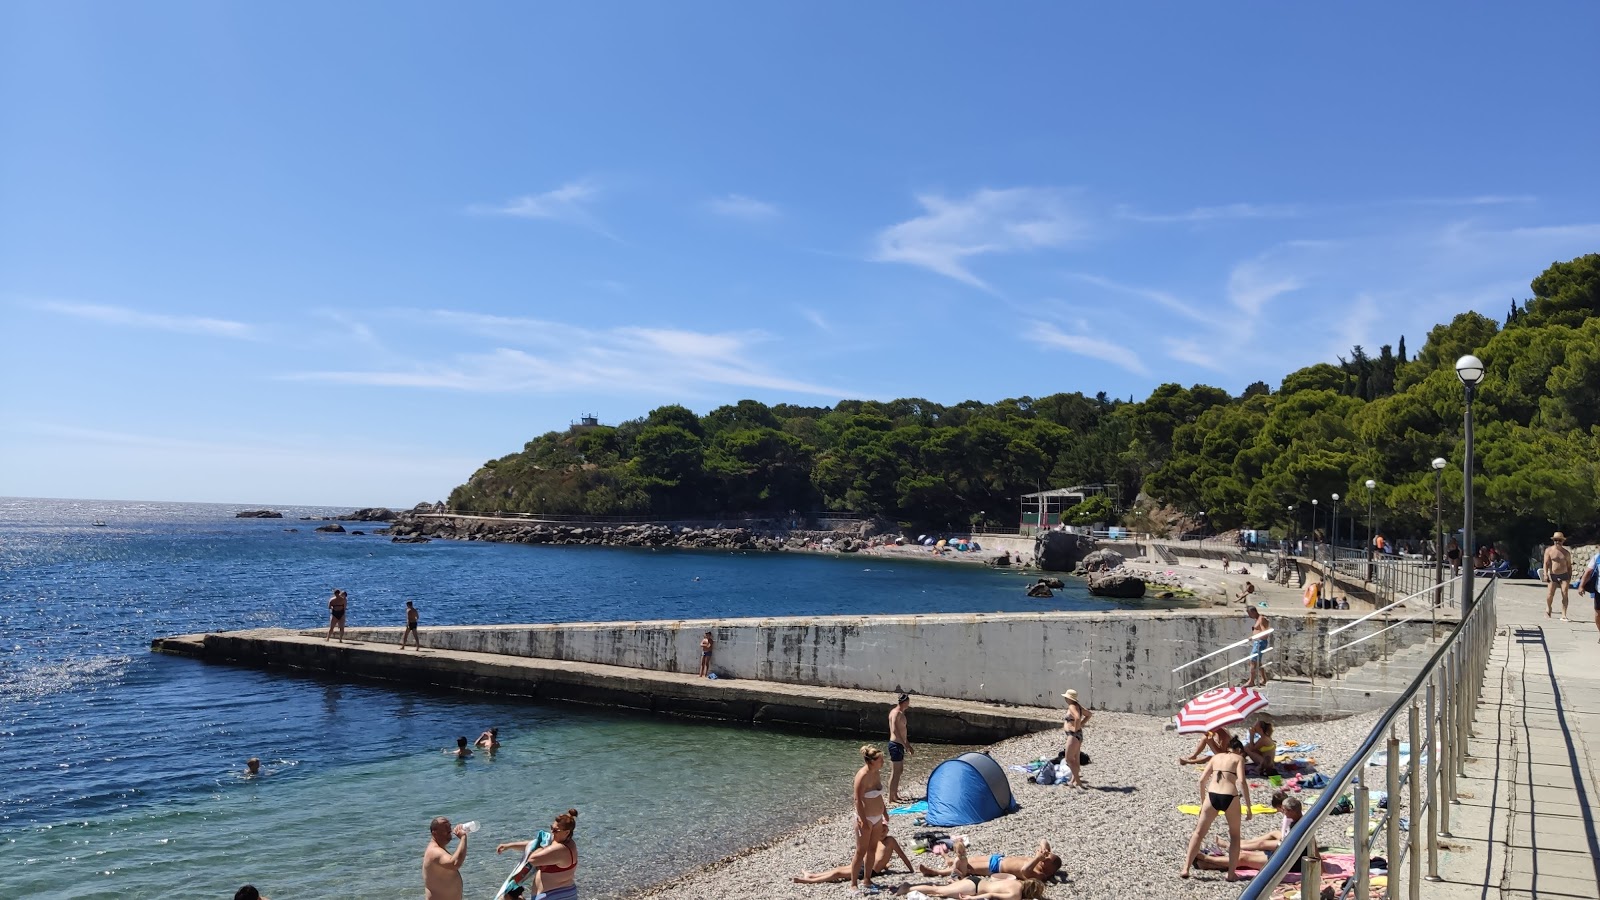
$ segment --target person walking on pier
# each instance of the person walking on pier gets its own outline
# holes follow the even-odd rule
[[[911,798],[901,796],[899,789],[905,756],[914,754],[914,750],[908,738],[907,712],[910,704],[910,695],[901,692],[897,702],[888,713],[888,725],[889,731],[888,754],[891,765],[891,773],[888,797],[891,802],[910,802]]]
[[[1586,591],[1594,597],[1595,621],[1596,627],[1600,630],[1600,552],[1597,552],[1587,566],[1584,574],[1580,579],[1579,587],[1580,595]]]
[[[325,641],[332,639],[336,628],[338,632],[338,638],[340,642],[344,641],[346,615],[348,603],[348,595],[344,590],[335,588],[328,604],[330,619],[328,631]]]
[[[1565,546],[1566,539],[1564,533],[1557,531],[1552,536],[1552,545],[1544,551],[1542,562],[1542,574],[1548,583],[1546,600],[1547,618],[1552,617],[1554,596],[1559,585],[1563,610],[1561,621],[1568,623],[1569,589],[1572,573],[1572,558],[1570,550]]]
[[[418,633],[419,613],[412,600],[406,600],[406,624],[402,636],[400,647],[404,651],[409,638],[414,644],[416,649],[420,653],[420,638]]]
[[[1250,662],[1245,687],[1265,686],[1268,681],[1263,658],[1268,648],[1267,632],[1271,630],[1266,616],[1262,615],[1256,606],[1248,606],[1247,615],[1252,619]]]

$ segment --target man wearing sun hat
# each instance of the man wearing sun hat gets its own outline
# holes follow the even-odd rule
[[[1562,622],[1568,622],[1569,586],[1572,574],[1572,556],[1565,544],[1566,540],[1564,533],[1557,531],[1552,536],[1552,545],[1544,551],[1542,563],[1542,572],[1547,583],[1547,619],[1553,615],[1553,601],[1558,584],[1560,588],[1563,609]]]

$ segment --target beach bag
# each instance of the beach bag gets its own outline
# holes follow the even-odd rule
[[[1054,784],[1057,780],[1056,767],[1050,763],[1045,763],[1033,777],[1033,781],[1038,784],[1045,785]]]
[[[1079,762],[1080,766],[1089,764],[1091,760],[1089,754],[1080,750],[1079,757]]]

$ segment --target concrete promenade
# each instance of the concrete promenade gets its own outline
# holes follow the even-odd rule
[[[1506,581],[1498,585],[1498,632],[1470,742],[1459,804],[1450,807],[1452,838],[1444,838],[1439,870],[1444,882],[1423,885],[1424,900],[1483,898],[1600,898],[1600,653],[1591,598],[1572,592],[1571,623],[1561,623],[1559,594],[1554,618],[1545,618],[1544,588],[1525,581]]]

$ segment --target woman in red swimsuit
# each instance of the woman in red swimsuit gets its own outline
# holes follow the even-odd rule
[[[527,861],[537,867],[533,884],[535,895],[534,900],[576,900],[578,894],[574,883],[578,852],[573,836],[578,810],[570,809],[564,814],[558,815],[550,827],[553,843],[534,852]],[[503,843],[497,846],[496,854],[509,850],[525,851],[529,841]]]

